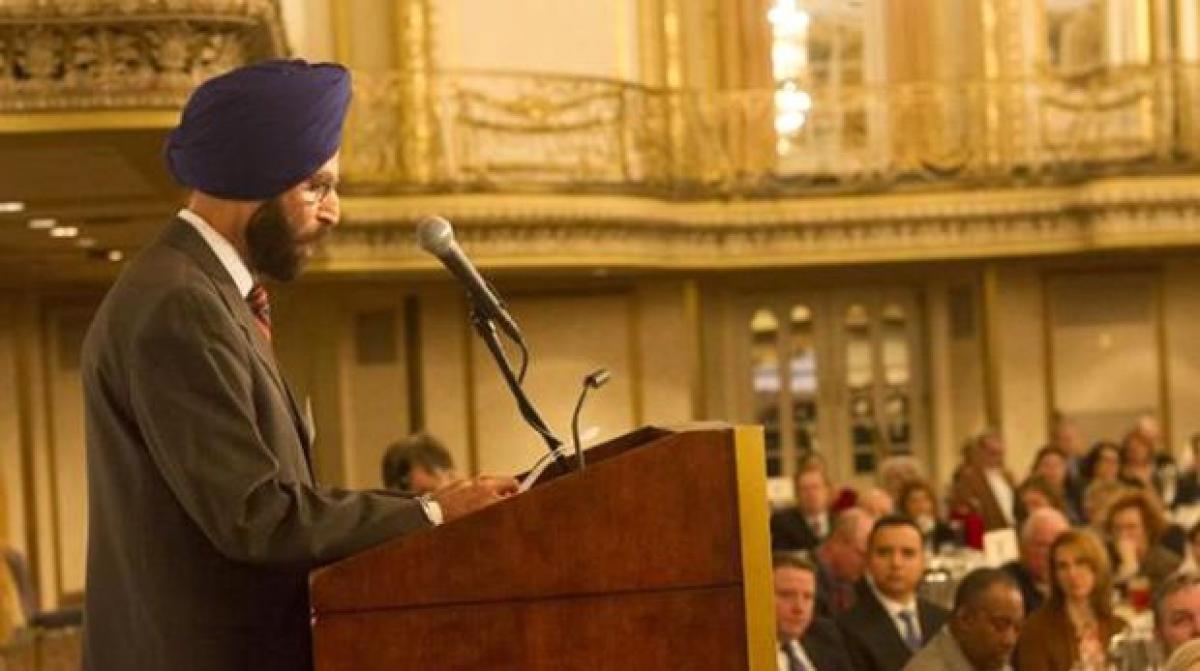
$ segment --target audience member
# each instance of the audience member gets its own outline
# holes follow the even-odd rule
[[[1041,475],[1033,475],[1025,480],[1017,489],[1017,514],[1018,526],[1031,513],[1044,508],[1053,508],[1067,515],[1065,500],[1060,491]]]
[[[867,555],[867,543],[875,518],[861,509],[851,508],[839,514],[835,520],[832,532],[817,550],[816,555],[817,565],[818,615],[832,617],[852,609],[856,600],[856,584],[862,579]]]
[[[967,459],[956,475],[951,495],[951,507],[969,510],[981,517],[986,531],[1012,527],[1015,520],[1015,494],[1012,476],[1004,468],[1005,450],[1004,443],[995,432],[987,432],[976,438],[971,449],[967,451]]]
[[[1064,449],[1054,445],[1048,445],[1041,448],[1036,455],[1028,477],[1041,476],[1061,497],[1064,504],[1063,509],[1073,523],[1082,522],[1082,500],[1083,486],[1080,478],[1071,475],[1070,459]]]
[[[1085,455],[1086,447],[1078,425],[1068,417],[1061,413],[1055,413],[1051,430],[1050,441],[1050,446],[1056,448],[1062,452],[1066,458],[1067,480],[1082,480],[1081,462]]]
[[[1200,638],[1200,575],[1189,573],[1179,573],[1167,579],[1155,593],[1154,604],[1155,623],[1159,640],[1165,656],[1171,655],[1175,650],[1188,641]]]
[[[1200,573],[1200,522],[1196,522],[1187,533],[1185,546],[1184,559],[1178,570],[1179,573]]]
[[[878,487],[874,487],[867,490],[859,497],[857,505],[869,514],[875,517],[882,517],[893,513],[895,507],[893,499],[889,493],[883,489]]]
[[[1162,671],[1197,671],[1200,667],[1200,640],[1194,640],[1186,643],[1177,649],[1169,658],[1166,663],[1162,668]]]
[[[1149,579],[1151,589],[1155,589],[1180,566],[1181,557],[1158,543],[1167,525],[1156,500],[1144,490],[1132,490],[1121,495],[1108,508],[1105,527],[1111,546],[1111,551],[1115,562],[1114,579],[1117,584],[1123,586],[1136,576]]]
[[[851,671],[852,667],[844,649],[844,643],[837,628],[831,620],[814,616],[816,593],[816,567],[808,561],[791,554],[776,554],[773,558],[773,570],[777,639],[780,646],[777,655],[777,667],[779,671]]]
[[[385,488],[397,491],[420,495],[432,493],[451,480],[453,467],[449,452],[439,440],[425,432],[419,432],[390,445],[385,453],[382,465],[382,478]]]
[[[1179,474],[1178,485],[1174,506],[1188,506],[1200,502],[1200,433],[1195,433],[1190,437],[1189,442],[1191,462],[1188,467]]]
[[[1131,488],[1119,481],[1096,481],[1087,486],[1084,497],[1085,513],[1089,524],[1097,531],[1103,533],[1108,509],[1115,500]]]
[[[1110,638],[1125,627],[1125,622],[1113,614],[1111,578],[1108,559],[1102,544],[1088,531],[1070,530],[1060,535],[1051,548],[1051,592],[1049,598],[1026,622],[1017,646],[1016,667],[1022,671],[1099,671],[1105,668]]]
[[[1020,555],[1017,561],[1010,562],[1002,567],[1014,580],[1021,591],[1025,612],[1031,614],[1039,608],[1050,591],[1050,549],[1060,535],[1070,529],[1070,524],[1062,512],[1049,508],[1033,512],[1023,523],[1020,530]]]
[[[795,505],[775,512],[771,517],[770,524],[772,549],[776,551],[812,551],[828,536],[831,526],[829,509],[831,489],[824,469],[809,466],[795,475]]]
[[[1106,440],[1101,440],[1092,445],[1082,463],[1082,475],[1087,483],[1119,481],[1120,477],[1121,447],[1114,442]]]
[[[952,615],[946,626],[919,652],[904,666],[904,671],[1004,671],[1010,669],[1010,659],[1019,638],[1024,612],[1020,591],[1010,576],[1002,570],[990,568],[980,568],[969,573],[958,586]]]
[[[911,519],[898,514],[878,519],[868,537],[867,574],[858,586],[857,604],[837,620],[855,668],[859,671],[899,671],[918,650],[938,633],[948,616],[945,610],[919,597],[917,591],[925,570],[925,556],[920,528]]]
[[[935,552],[947,545],[953,546],[958,544],[958,540],[952,528],[940,517],[935,493],[931,485],[923,479],[909,480],[898,493],[898,512],[913,519],[921,530],[926,548]]]
[[[1136,426],[1125,436],[1121,446],[1121,476],[1128,482],[1133,483],[1150,491],[1168,507],[1172,505],[1177,492],[1178,469],[1173,458],[1166,454],[1158,451],[1159,433],[1156,422],[1152,417],[1142,416]]]
[[[883,489],[895,500],[899,499],[900,494],[906,484],[912,481],[924,479],[920,463],[913,455],[902,454],[889,456],[882,460],[877,470],[877,483]]]

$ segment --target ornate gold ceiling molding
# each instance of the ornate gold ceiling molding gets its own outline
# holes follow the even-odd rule
[[[196,85],[212,75],[256,59],[287,54],[281,17],[276,0],[61,0],[34,3],[17,1],[0,5],[0,114],[28,114],[29,118],[8,125],[0,117],[0,130],[54,130],[53,123],[38,125],[35,113],[92,111],[178,109]]]
[[[414,247],[412,221],[434,211],[454,221],[458,239],[482,265],[493,268],[584,268],[605,267],[696,269],[795,266],[1057,254],[1139,247],[1200,245],[1200,177],[1106,179],[1077,187],[799,199],[787,201],[672,202],[630,197],[482,195],[344,198],[344,222],[316,266],[327,272],[398,271],[432,268],[433,262]]]

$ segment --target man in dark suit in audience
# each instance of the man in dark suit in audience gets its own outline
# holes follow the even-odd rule
[[[840,513],[834,521],[833,530],[816,551],[817,581],[818,600],[817,605],[817,614],[824,617],[833,617],[852,609],[856,599],[856,586],[863,576],[867,551],[867,540],[875,520],[873,516],[858,508],[851,508]]]
[[[836,626],[828,618],[814,617],[816,593],[816,568],[811,562],[790,554],[776,554],[773,558],[773,570],[777,635],[780,646],[777,651],[777,671],[849,671],[853,669],[845,651],[845,645]]]
[[[831,489],[826,475],[821,465],[811,462],[795,476],[795,506],[774,513],[770,521],[773,551],[812,551],[827,537],[832,527],[829,509]]]
[[[858,587],[858,598],[854,608],[838,617],[837,623],[846,642],[854,668],[859,671],[899,671],[920,648],[938,633],[948,617],[947,611],[919,597],[916,593],[925,569],[924,545],[920,528],[911,518],[898,515],[882,517],[875,523],[868,540],[867,575]]]

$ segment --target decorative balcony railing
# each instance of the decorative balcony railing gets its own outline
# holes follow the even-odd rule
[[[253,60],[287,53],[277,0],[0,0],[0,113],[39,111],[89,111],[136,108],[178,109],[195,86],[212,75]]]
[[[886,86],[806,89],[812,103],[802,126],[784,136],[776,132],[776,90],[709,92],[668,90],[597,78],[477,71],[358,74],[343,168],[352,189],[362,193],[517,191],[644,194],[677,198],[722,196],[775,197],[826,191],[871,191],[910,187],[1063,183],[1108,174],[1181,172],[1195,169],[1200,145],[1200,64],[1105,69],[1070,78],[1047,76],[1027,80],[927,82]]]

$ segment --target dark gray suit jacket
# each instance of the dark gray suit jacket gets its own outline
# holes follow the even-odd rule
[[[121,275],[101,305],[85,340],[83,355],[89,498],[89,534],[83,668],[92,671],[149,671],[309,669],[311,665],[307,574],[310,569],[429,525],[418,503],[395,495],[318,489],[311,475],[308,434],[272,355],[226,268],[190,224],[176,219]]]

